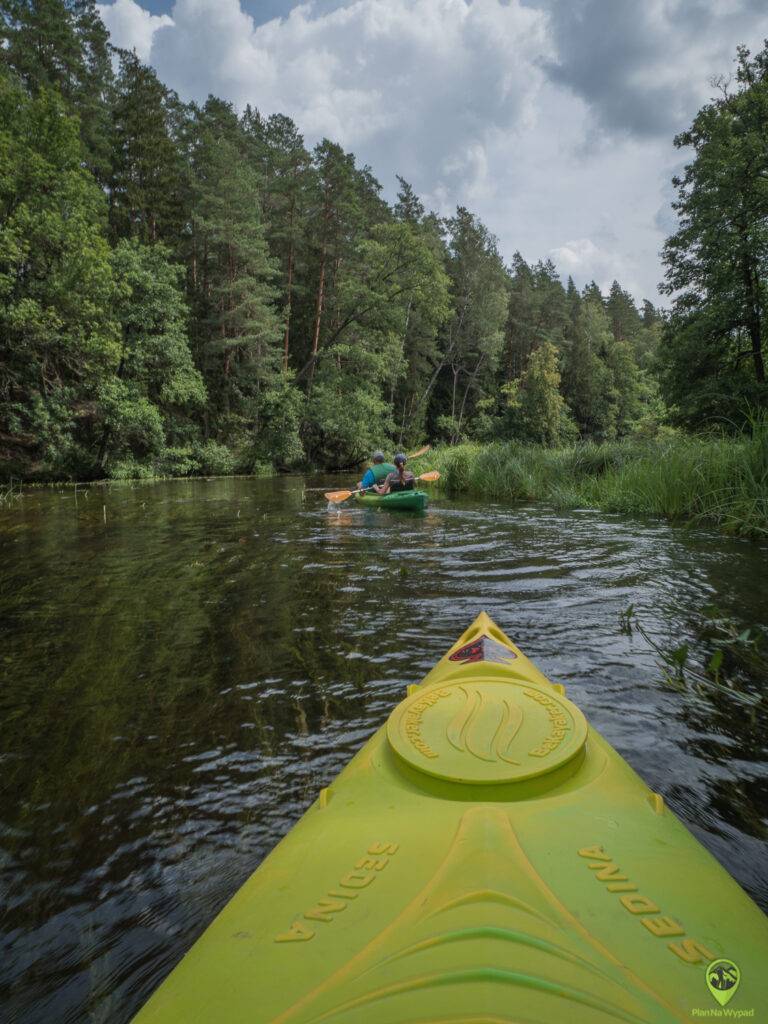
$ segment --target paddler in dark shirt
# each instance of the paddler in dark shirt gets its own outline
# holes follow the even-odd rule
[[[383,482],[389,474],[396,472],[394,465],[385,461],[384,453],[380,451],[373,452],[372,461],[373,465],[367,469],[361,480],[357,485],[358,489],[369,489]]]
[[[394,470],[387,475],[382,484],[378,485],[374,488],[377,493],[381,495],[414,489],[415,478],[413,473],[405,468],[407,461],[406,455],[402,453],[397,453],[394,458]]]

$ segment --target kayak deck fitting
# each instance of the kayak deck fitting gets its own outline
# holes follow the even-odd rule
[[[363,505],[373,507],[379,507],[397,510],[421,510],[426,509],[428,502],[428,496],[426,492],[417,490],[391,492],[386,495],[380,495],[373,493],[356,494],[356,500]]]
[[[742,975],[729,1009],[768,1009],[768,918],[568,700],[483,613],[378,730],[249,879],[135,1018],[137,1024],[533,1024],[660,1024],[698,1020],[695,1009],[719,1009],[707,987],[707,964],[720,956],[735,961]]]

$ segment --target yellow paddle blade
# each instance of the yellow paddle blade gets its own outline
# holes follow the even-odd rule
[[[411,460],[415,459],[427,453],[431,449],[431,445],[425,445],[414,453],[407,455],[407,458]]]
[[[339,490],[341,491],[327,492],[323,495],[329,502],[338,503],[345,501],[356,492],[349,490]]]
[[[440,479],[440,471],[430,471],[420,475],[417,479],[421,481],[428,482],[432,482],[436,481]]]

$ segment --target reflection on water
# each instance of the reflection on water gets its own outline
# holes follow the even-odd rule
[[[632,602],[647,627],[693,643],[690,614],[712,601],[744,626],[768,620],[768,549],[654,521],[438,499],[423,516],[329,505],[298,478],[174,482],[151,485],[33,491],[0,514],[0,765],[0,875],[4,905],[0,943],[0,1002],[17,1022],[126,1022],[236,889],[404,695],[483,608],[557,681],[567,682],[569,696],[764,908],[768,908],[768,726],[763,704],[752,716],[723,691],[697,695],[663,686],[654,653],[640,635],[621,632],[619,614]]]

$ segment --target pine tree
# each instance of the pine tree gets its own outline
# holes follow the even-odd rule
[[[34,96],[42,89],[54,90],[62,96],[69,112],[78,115],[87,164],[102,184],[109,176],[111,155],[109,143],[109,108],[112,94],[113,78],[108,34],[98,14],[95,0],[0,0],[0,60],[21,79]]]
[[[526,369],[519,379],[506,385],[503,389],[508,411],[511,415],[513,434],[526,440],[549,446],[554,446],[572,439],[576,432],[565,402],[560,392],[561,376],[558,363],[558,350],[552,342],[544,341],[531,354]]]
[[[581,297],[584,302],[591,302],[604,306],[605,302],[604,298],[600,289],[596,282],[593,280],[584,287]]]
[[[306,223],[314,258],[308,267],[310,274],[315,267],[315,282],[310,351],[301,375],[307,374],[310,388],[314,377],[324,324],[329,321],[331,329],[335,326],[333,314],[327,315],[334,304],[333,288],[336,276],[346,253],[356,240],[362,224],[358,190],[356,186],[354,157],[326,139],[315,147],[313,154],[314,188],[313,204]]]
[[[522,375],[534,345],[537,328],[537,314],[534,278],[533,272],[520,253],[516,251],[512,260],[508,312],[505,331],[506,366],[505,375],[507,380],[514,380]]]
[[[194,125],[195,140],[193,148],[194,206],[191,246],[191,273],[197,323],[196,352],[212,402],[212,415],[219,440],[242,444],[259,430],[259,402],[262,392],[280,376],[282,327],[274,306],[277,295],[273,282],[277,274],[266,244],[261,213],[261,181],[257,170],[244,158],[248,148],[235,113],[229,105],[210,98],[196,117]]]
[[[551,261],[538,262],[532,269],[517,252],[513,258],[509,303],[506,331],[506,365],[507,379],[515,379],[523,373],[532,352],[546,340],[555,344],[558,348],[562,346],[568,322],[567,298],[554,265]]]
[[[311,390],[319,352],[327,335],[333,336],[341,324],[343,315],[337,300],[337,284],[343,276],[346,263],[353,258],[358,244],[374,226],[388,218],[387,207],[379,195],[381,188],[368,167],[356,168],[354,156],[346,153],[336,144],[323,140],[313,151],[313,198],[305,225],[309,255],[307,266],[308,278],[314,283],[312,308],[311,343],[307,361],[300,372],[300,377],[306,377]]]
[[[596,300],[592,291],[590,298],[583,300],[573,332],[573,336],[565,355],[562,379],[563,392],[569,407],[582,435],[600,440],[610,439],[616,436],[617,405],[617,395],[614,388],[613,376],[606,360],[612,340],[609,323],[602,306],[602,301]]]
[[[566,300],[569,318],[571,325],[575,323],[581,308],[581,296],[571,276],[569,274],[566,290]]]
[[[440,329],[449,317],[451,310],[448,288],[449,283],[445,270],[447,251],[443,237],[443,224],[435,214],[424,214],[424,208],[407,183],[400,179],[401,189],[395,209],[397,218],[412,229],[431,255],[432,279],[425,292],[424,301],[409,301],[403,343],[404,375],[397,385],[393,394],[394,412],[399,422],[398,447],[417,445],[425,436],[430,394],[443,366]]]
[[[100,17],[95,0],[72,0],[72,10],[77,34],[82,50],[82,77],[73,96],[73,108],[80,118],[81,132],[89,167],[103,186],[109,179],[113,154],[109,136],[110,122],[110,110],[113,100],[114,76],[109,35]]]
[[[448,269],[454,312],[447,324],[444,362],[450,369],[450,417],[445,423],[454,442],[460,437],[465,416],[471,414],[473,402],[483,394],[483,377],[491,383],[503,349],[508,300],[508,277],[498,252],[496,240],[479,220],[463,207],[459,207],[455,216],[446,222],[449,235]]]
[[[632,296],[622,288],[618,281],[613,281],[605,307],[615,341],[632,341],[636,338],[642,327],[642,320]]]
[[[112,113],[112,144],[114,154],[110,193],[110,218],[113,236],[117,238],[133,237],[147,243],[161,240],[176,245],[188,220],[185,172],[181,143],[174,137],[181,109],[178,99],[161,84],[153,70],[140,62],[135,54],[122,52]]]
[[[304,146],[303,139],[292,120],[282,115],[272,115],[265,124],[259,125],[259,132],[264,148],[264,213],[266,224],[266,234],[271,252],[277,259],[280,270],[280,281],[284,322],[283,351],[283,370],[288,371],[291,354],[291,334],[295,296],[303,275],[301,239],[302,229],[307,213],[312,181],[310,173],[310,156]]]
[[[397,174],[397,180],[400,186],[393,212],[396,219],[415,227],[421,224],[425,215],[425,208],[409,183]]]

